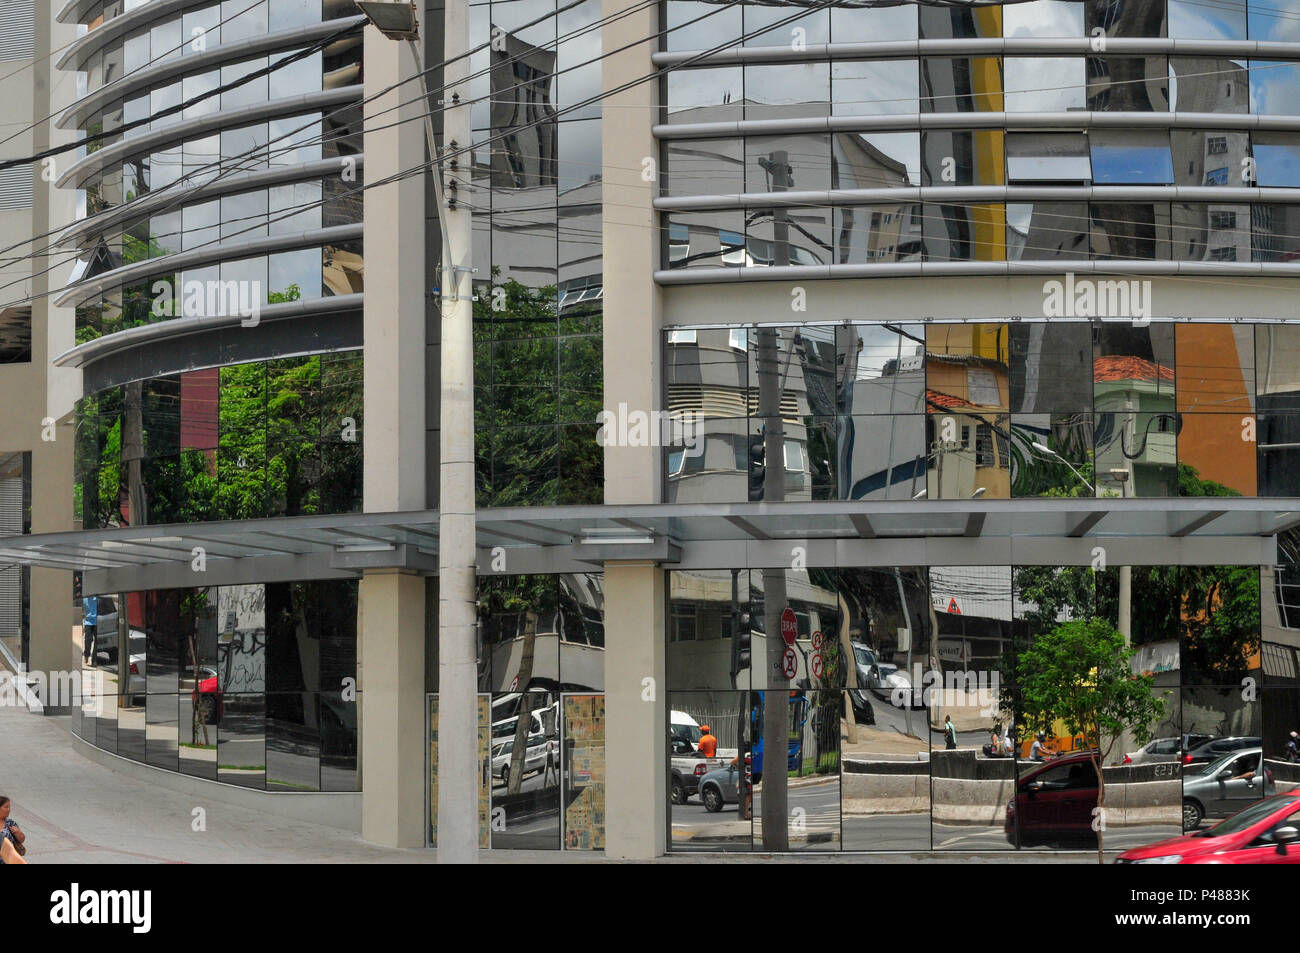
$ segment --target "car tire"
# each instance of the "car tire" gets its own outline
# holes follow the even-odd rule
[[[672,780],[671,791],[671,803],[679,806],[687,804],[687,795],[683,782],[675,776]]]
[[[1188,832],[1196,830],[1200,825],[1204,817],[1204,811],[1198,803],[1190,799],[1183,800],[1183,831]]]
[[[207,725],[214,725],[217,723],[216,714],[216,701],[211,695],[201,695],[198,704],[198,713],[202,724]]]
[[[714,785],[709,785],[701,790],[701,796],[705,809],[711,813],[719,813],[723,807],[723,799],[719,790]]]

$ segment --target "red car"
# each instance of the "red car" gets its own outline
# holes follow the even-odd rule
[[[1206,830],[1170,839],[1122,853],[1115,863],[1209,864],[1300,864],[1300,792],[1275,795],[1259,801]]]
[[[1098,797],[1097,773],[1087,752],[1065,754],[1032,767],[1017,780],[1015,797],[1006,807],[1004,830],[1008,841],[1016,847],[1046,845],[1096,847],[1096,833],[1093,827]]]

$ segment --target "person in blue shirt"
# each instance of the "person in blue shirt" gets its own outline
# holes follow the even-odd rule
[[[82,599],[84,616],[83,627],[83,661],[93,665],[98,619],[98,600],[96,596],[87,596]]]

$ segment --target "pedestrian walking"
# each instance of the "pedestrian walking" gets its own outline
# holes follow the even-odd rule
[[[952,722],[950,715],[945,715],[945,722],[944,730],[945,740],[945,746],[946,750],[954,750],[957,748],[955,727]]]
[[[1288,761],[1292,763],[1300,762],[1300,735],[1294,730],[1290,732],[1289,739],[1286,746],[1286,750]]]
[[[83,598],[83,662],[93,664],[97,634],[98,612],[98,600],[96,596],[88,596]]]

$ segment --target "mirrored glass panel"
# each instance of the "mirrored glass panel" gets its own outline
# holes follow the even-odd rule
[[[317,691],[271,693],[266,696],[266,781],[268,790],[301,791],[321,790],[321,724]]]
[[[1177,390],[1177,405],[1180,412],[1191,411],[1205,413],[1250,413],[1254,408],[1255,391],[1256,327],[1240,324],[1217,324],[1196,322],[1176,326],[1176,359],[1179,375]],[[1261,325],[1260,330],[1271,326]]]
[[[1252,74],[1247,76],[1247,64],[1242,60],[1232,60],[1222,57],[1170,57],[1169,91],[1172,108],[1181,112],[1209,112],[1243,114],[1254,110],[1251,99],[1255,81]]]
[[[1248,2],[1248,35],[1251,40],[1295,42],[1300,40],[1300,8],[1294,0],[1268,0],[1268,2]]]
[[[746,191],[759,193],[794,190],[822,190],[830,188],[831,151],[829,134],[810,132],[780,136],[747,137],[745,141],[746,169]]]
[[[832,137],[832,188],[850,189],[890,188],[921,184],[920,134],[916,132],[887,132],[883,133],[835,133]]]
[[[840,746],[844,703],[841,691],[798,691],[790,693],[785,721],[787,750],[785,783],[788,823],[785,843],[791,851],[837,851],[842,849],[841,836]],[[754,785],[753,792],[753,833],[755,851],[770,845],[765,841],[763,819],[763,792],[773,784],[772,777],[778,773],[777,744],[772,745],[772,754],[766,757],[766,704],[781,702],[781,694],[771,693],[750,693],[759,700],[754,720],[752,756]],[[834,642],[825,644],[824,653],[838,646]]]
[[[178,696],[174,694],[148,696],[145,709],[146,721],[145,729],[146,763],[170,771],[178,771]]]
[[[1002,36],[1003,8],[999,5],[987,5],[977,8],[949,6],[919,7],[920,17],[920,36],[924,38],[947,39],[959,39]]]
[[[1256,472],[1255,419],[1252,414],[1192,413],[1181,415],[1182,426],[1178,433],[1179,488],[1181,496],[1256,496]]]
[[[517,575],[490,577],[480,580],[480,614],[483,621],[484,653],[490,657],[486,687],[494,691],[511,692],[555,689],[560,683],[558,587],[556,576]]]
[[[1093,257],[1103,259],[1168,260],[1171,256],[1170,208],[1169,203],[1147,203],[1143,204],[1094,204],[1090,206],[1091,230],[1090,248]]]
[[[1085,183],[1091,180],[1092,176],[1087,137],[1081,133],[1062,132],[1058,133],[1009,133],[1006,137],[1006,156],[1007,180],[1010,184],[1040,182]]]
[[[1164,3],[1125,3],[1112,0],[1084,0],[1085,32],[1091,36],[1098,29],[1106,36],[1147,38],[1152,37],[1162,37],[1166,35],[1166,12]]]
[[[1092,409],[1092,343],[1091,326],[1085,322],[1011,323],[1009,330],[1010,363],[1008,376],[1010,410],[1014,413],[1080,412]]]
[[[1082,203],[1065,203],[1039,202],[1035,203],[1010,203],[1006,206],[1007,224],[1006,240],[1008,260],[1016,261],[1051,260],[1087,260],[1090,253],[1088,207]]]
[[[931,743],[932,848],[966,850],[977,844],[981,850],[1009,849],[1015,845],[1007,830],[1007,804],[1013,793],[1014,759],[1007,756],[1003,738],[1016,733],[1012,712],[1003,710],[1003,693],[1012,683],[1009,661],[1013,650],[1012,576],[1010,567],[935,567],[930,568],[930,606],[937,629],[927,664],[930,708],[927,728]],[[993,732],[998,733],[999,750],[992,747]]]
[[[1191,0],[1167,0],[1168,35],[1173,38],[1243,40],[1247,39],[1247,0],[1223,0],[1210,6]]]
[[[841,413],[857,415],[911,413],[923,413],[922,400],[925,388],[925,329],[923,325],[907,324],[853,324],[835,328],[837,408]]]
[[[1006,111],[1011,112],[1060,112],[1084,109],[1086,100],[1085,61],[1082,57],[1006,57],[1004,63],[1006,90]]]
[[[743,30],[741,19],[741,8],[739,4],[723,6],[698,0],[666,0],[664,5],[665,48],[670,51],[700,51],[712,49],[725,37],[741,36]]]
[[[831,28],[833,41],[837,43],[866,42],[877,40],[896,40],[915,39],[918,35],[917,9],[908,3],[895,6],[869,7],[832,5],[831,10]]]
[[[743,119],[743,71],[741,67],[724,67],[707,69],[676,69],[667,74],[668,123],[688,123],[730,121]]]
[[[832,114],[838,116],[911,114],[919,111],[919,70],[917,60],[885,60],[851,61],[838,60],[831,63]],[[886,8],[871,13],[883,13]],[[873,35],[872,39],[882,39]]]
[[[923,112],[977,112],[1000,111],[1004,108],[1002,65],[999,57],[967,57],[947,58],[929,56],[921,60],[921,92]]]
[[[1009,4],[1003,7],[1003,35],[1007,37],[1079,37],[1085,35],[1084,24],[1084,5],[1070,0],[1031,0],[1023,3]]]
[[[824,8],[807,11],[807,4],[774,0],[768,3],[742,3],[744,32],[747,37],[745,46],[790,46],[795,43],[827,43],[830,39],[830,12]],[[710,46],[718,44],[719,40],[715,38]]]
[[[921,133],[921,141],[923,161],[922,185],[930,186],[963,185],[999,185],[1005,182],[1004,132],[993,130],[964,131],[956,130],[932,130]]]
[[[673,851],[747,851],[752,849],[753,797],[749,740],[753,725],[753,707],[758,694],[740,691],[675,691],[668,694],[669,719],[668,736],[670,780],[670,846]]]
[[[743,213],[737,209],[697,213],[674,213],[664,216],[667,248],[666,265],[670,268],[720,267],[740,267],[746,263],[745,239]]]
[[[1260,131],[1253,134],[1253,150],[1244,150],[1242,155],[1252,154],[1255,160],[1256,184],[1262,187],[1300,187],[1300,134],[1265,131]],[[1242,178],[1242,184],[1250,184],[1248,175]],[[1235,168],[1242,169],[1243,165],[1239,160]]]
[[[1092,415],[1086,412],[1048,414],[1017,414],[1012,416],[1011,455],[1012,497],[1087,497],[1095,494]]]
[[[708,140],[672,140],[665,144],[664,194],[672,196],[710,194],[738,194],[744,191],[744,170],[743,141],[738,139]]]
[[[777,65],[752,64],[744,67],[745,119],[768,119],[824,116],[830,114],[830,64],[824,63],[788,63]]]
[[[1117,130],[1097,129],[1089,133],[1093,181],[1098,184],[1171,184],[1173,180],[1173,168],[1168,133],[1162,130]]]
[[[603,695],[564,695],[563,700],[564,747],[564,848],[568,850],[600,850],[605,846],[605,792],[606,788],[605,727],[605,699]]]
[[[1186,684],[1182,690],[1183,765],[1182,782],[1183,807],[1182,828],[1187,833],[1205,829],[1275,792],[1264,763],[1262,750],[1263,708],[1258,699],[1245,701],[1240,690]]]
[[[1300,252],[1300,207],[1285,205],[1256,205],[1251,206],[1252,238],[1252,260],[1267,262],[1295,260]]]
[[[922,206],[924,258],[928,261],[1004,261],[1006,257],[1006,207],[1000,204],[939,205],[927,204]]]
[[[225,694],[223,698],[222,721],[218,732],[217,765],[217,777],[219,781],[259,789],[266,788],[266,696],[262,694]]]
[[[1111,323],[1098,326],[1094,340],[1094,396],[1096,436],[1097,491],[1099,496],[1171,496],[1177,493],[1176,450],[1178,419],[1174,404],[1174,327],[1170,324],[1141,327]]]
[[[667,671],[668,686],[674,690],[748,688],[753,664],[750,630],[750,570],[672,571],[669,575],[669,601]]]
[[[1249,94],[1250,112],[1255,114],[1272,115],[1294,115],[1296,111],[1293,93],[1300,78],[1300,63],[1250,60]]]
[[[1169,106],[1168,58],[1161,56],[1134,57],[1112,56],[1093,56],[1087,58],[1088,109],[1096,111],[1167,111]],[[1178,109],[1186,109],[1180,102]]]
[[[560,730],[560,695],[548,692],[525,692],[493,696],[491,753],[492,805],[502,822],[493,825],[492,844],[493,848],[559,849],[562,822],[560,809],[562,754]]]

